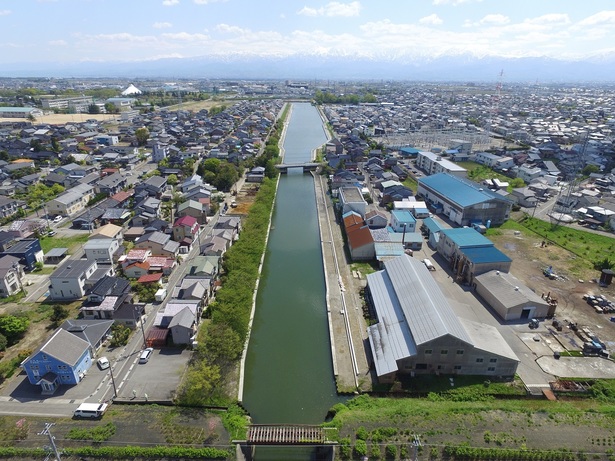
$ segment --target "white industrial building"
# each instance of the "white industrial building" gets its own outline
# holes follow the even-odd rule
[[[552,315],[551,308],[548,302],[530,289],[510,273],[493,270],[477,276],[473,279],[476,286],[476,293],[491,307],[492,307],[501,318],[506,321],[535,318],[542,318]]]

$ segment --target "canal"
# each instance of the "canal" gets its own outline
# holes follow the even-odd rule
[[[300,424],[319,424],[323,422],[329,407],[342,400],[336,394],[326,313],[325,289],[313,177],[298,170],[281,176],[272,217],[272,226],[256,303],[256,309],[246,358],[243,403],[255,424],[293,423]],[[284,161],[288,163],[310,161],[312,151],[326,142],[326,136],[317,109],[309,104],[300,103],[293,106],[284,142]]]

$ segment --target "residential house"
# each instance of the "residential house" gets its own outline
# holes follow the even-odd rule
[[[198,235],[200,228],[199,224],[196,218],[191,216],[183,216],[178,218],[173,225],[172,232],[173,230],[173,239],[178,242],[182,241],[186,239],[190,239],[190,243],[196,239]]]
[[[377,210],[371,210],[367,212],[365,218],[365,222],[370,229],[374,229],[385,228],[388,223],[386,215],[382,211],[375,209]]]
[[[74,385],[79,383],[85,376],[92,364],[92,359],[90,345],[87,341],[59,327],[53,334],[40,348],[22,362],[21,366],[26,373],[30,384],[41,386],[42,394],[53,394],[60,385]]]
[[[97,182],[96,186],[98,193],[103,194],[107,196],[111,196],[121,191],[126,187],[127,183],[126,178],[119,173],[116,173],[109,175],[102,178]]]
[[[119,241],[115,239],[97,238],[87,240],[83,247],[87,260],[94,260],[102,262],[113,262],[114,258],[120,250],[120,246]]]
[[[145,181],[136,185],[135,188],[135,194],[137,195],[144,192],[151,197],[155,197],[160,198],[167,187],[167,179],[163,177],[159,176],[152,176]]]
[[[123,241],[123,235],[124,231],[122,227],[114,224],[106,224],[97,229],[93,231],[89,237],[89,239],[113,239],[117,240],[121,244]]]
[[[23,288],[22,283],[22,279],[24,275],[23,269],[19,263],[19,258],[8,255],[0,256],[0,297],[4,298],[19,293]]]
[[[14,215],[21,209],[26,209],[26,202],[22,200],[18,200],[16,199],[3,196],[0,196],[0,218],[5,218],[10,217]]]
[[[174,258],[178,255],[179,243],[175,241],[171,240],[171,236],[158,231],[154,232],[148,233],[140,237],[135,241],[135,249],[150,249],[153,256],[165,256]]]
[[[207,208],[201,202],[194,200],[188,200],[178,205],[177,214],[179,217],[190,216],[196,218],[197,222],[202,225],[207,223]]]
[[[52,300],[71,300],[78,299],[84,296],[86,292],[88,279],[92,278],[98,268],[98,263],[94,260],[83,260],[71,260],[64,265],[58,268],[50,275],[49,296]]]
[[[354,211],[364,218],[366,212],[367,204],[359,188],[357,187],[339,187],[339,194],[341,213],[344,214],[350,211]]]
[[[127,279],[112,276],[108,276],[100,279],[87,291],[87,298],[80,310],[84,319],[99,319],[114,320],[114,314],[122,305],[131,303],[133,298],[130,289],[130,283]]]
[[[35,268],[37,262],[44,263],[44,255],[38,238],[28,238],[26,239],[22,239],[16,242],[8,248],[0,253],[3,255],[10,255],[19,258],[19,262],[24,266],[26,270],[31,271]]]
[[[87,205],[90,199],[94,197],[94,189],[92,186],[85,184],[80,184],[60,195],[47,203],[47,207],[48,213],[54,215],[72,216],[82,211]]]
[[[111,328],[114,324],[113,320],[98,320],[70,319],[63,322],[60,328],[67,331],[89,343],[90,347],[91,355],[95,356],[97,352],[102,346],[104,342],[111,334]]]

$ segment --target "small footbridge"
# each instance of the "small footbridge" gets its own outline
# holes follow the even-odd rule
[[[338,443],[329,437],[329,434],[334,435],[331,431],[337,432],[335,428],[324,428],[319,426],[309,425],[297,425],[283,424],[269,425],[253,424],[248,426],[246,440],[234,440],[233,443],[243,445],[255,446],[259,445],[270,446],[278,446],[285,445],[289,446],[322,445],[335,445]]]
[[[280,174],[287,174],[289,169],[299,168],[303,168],[303,173],[309,173],[310,171],[314,171],[321,165],[318,163],[305,162],[307,163],[285,163],[274,165],[280,172]]]

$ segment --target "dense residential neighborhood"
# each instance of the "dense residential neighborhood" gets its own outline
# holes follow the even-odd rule
[[[615,227],[615,153],[612,135],[615,121],[599,109],[556,104],[569,89],[555,87],[551,96],[534,97],[530,87],[520,86],[502,97],[512,114],[490,109],[490,97],[460,85],[457,93],[446,97],[435,85],[416,84],[399,93],[398,86],[382,85],[366,103],[315,105],[328,130],[328,141],[314,152],[320,168],[313,174],[318,204],[333,211],[330,217],[319,212],[323,265],[334,263],[337,278],[327,286],[327,310],[338,312],[345,323],[342,334],[334,327],[340,319],[330,317],[331,354],[340,369],[352,362],[352,372],[336,370],[338,389],[355,392],[399,388],[418,376],[468,376],[503,382],[524,381],[529,395],[548,395],[550,370],[533,370],[523,349],[528,342],[519,328],[539,328],[558,315],[558,299],[516,276],[519,262],[491,240],[494,231],[509,222],[515,213],[611,237]],[[292,107],[284,98],[302,96],[307,85],[277,84],[257,93],[251,81],[231,86],[238,97],[232,104],[201,109],[153,107],[132,82],[124,94],[108,98],[43,98],[29,111],[4,111],[0,127],[0,296],[13,303],[21,300],[54,306],[54,323],[19,362],[24,380],[44,398],[58,397],[69,389],[104,400],[149,403],[152,381],[156,381],[155,402],[176,402],[179,381],[198,370],[203,328],[221,335],[221,349],[236,340],[223,328],[210,327],[212,316],[218,315],[217,296],[224,285],[228,251],[240,240],[250,205],[266,179],[277,175],[267,142],[284,108]],[[60,124],[43,123],[50,111],[95,112],[110,117]],[[610,342],[590,332],[581,348],[588,357],[607,358]],[[605,90],[584,92],[578,102],[599,101]],[[608,288],[609,258],[596,286]],[[148,366],[124,369],[132,347],[133,363]],[[72,306],[74,315],[63,314],[61,306]],[[338,284],[342,301],[330,296]],[[163,370],[173,377],[151,379]],[[326,237],[323,222],[335,228]],[[102,383],[94,390],[89,375]],[[543,275],[549,278],[555,273],[550,265]],[[114,371],[124,373],[117,387]],[[464,295],[450,295],[457,288]]]

